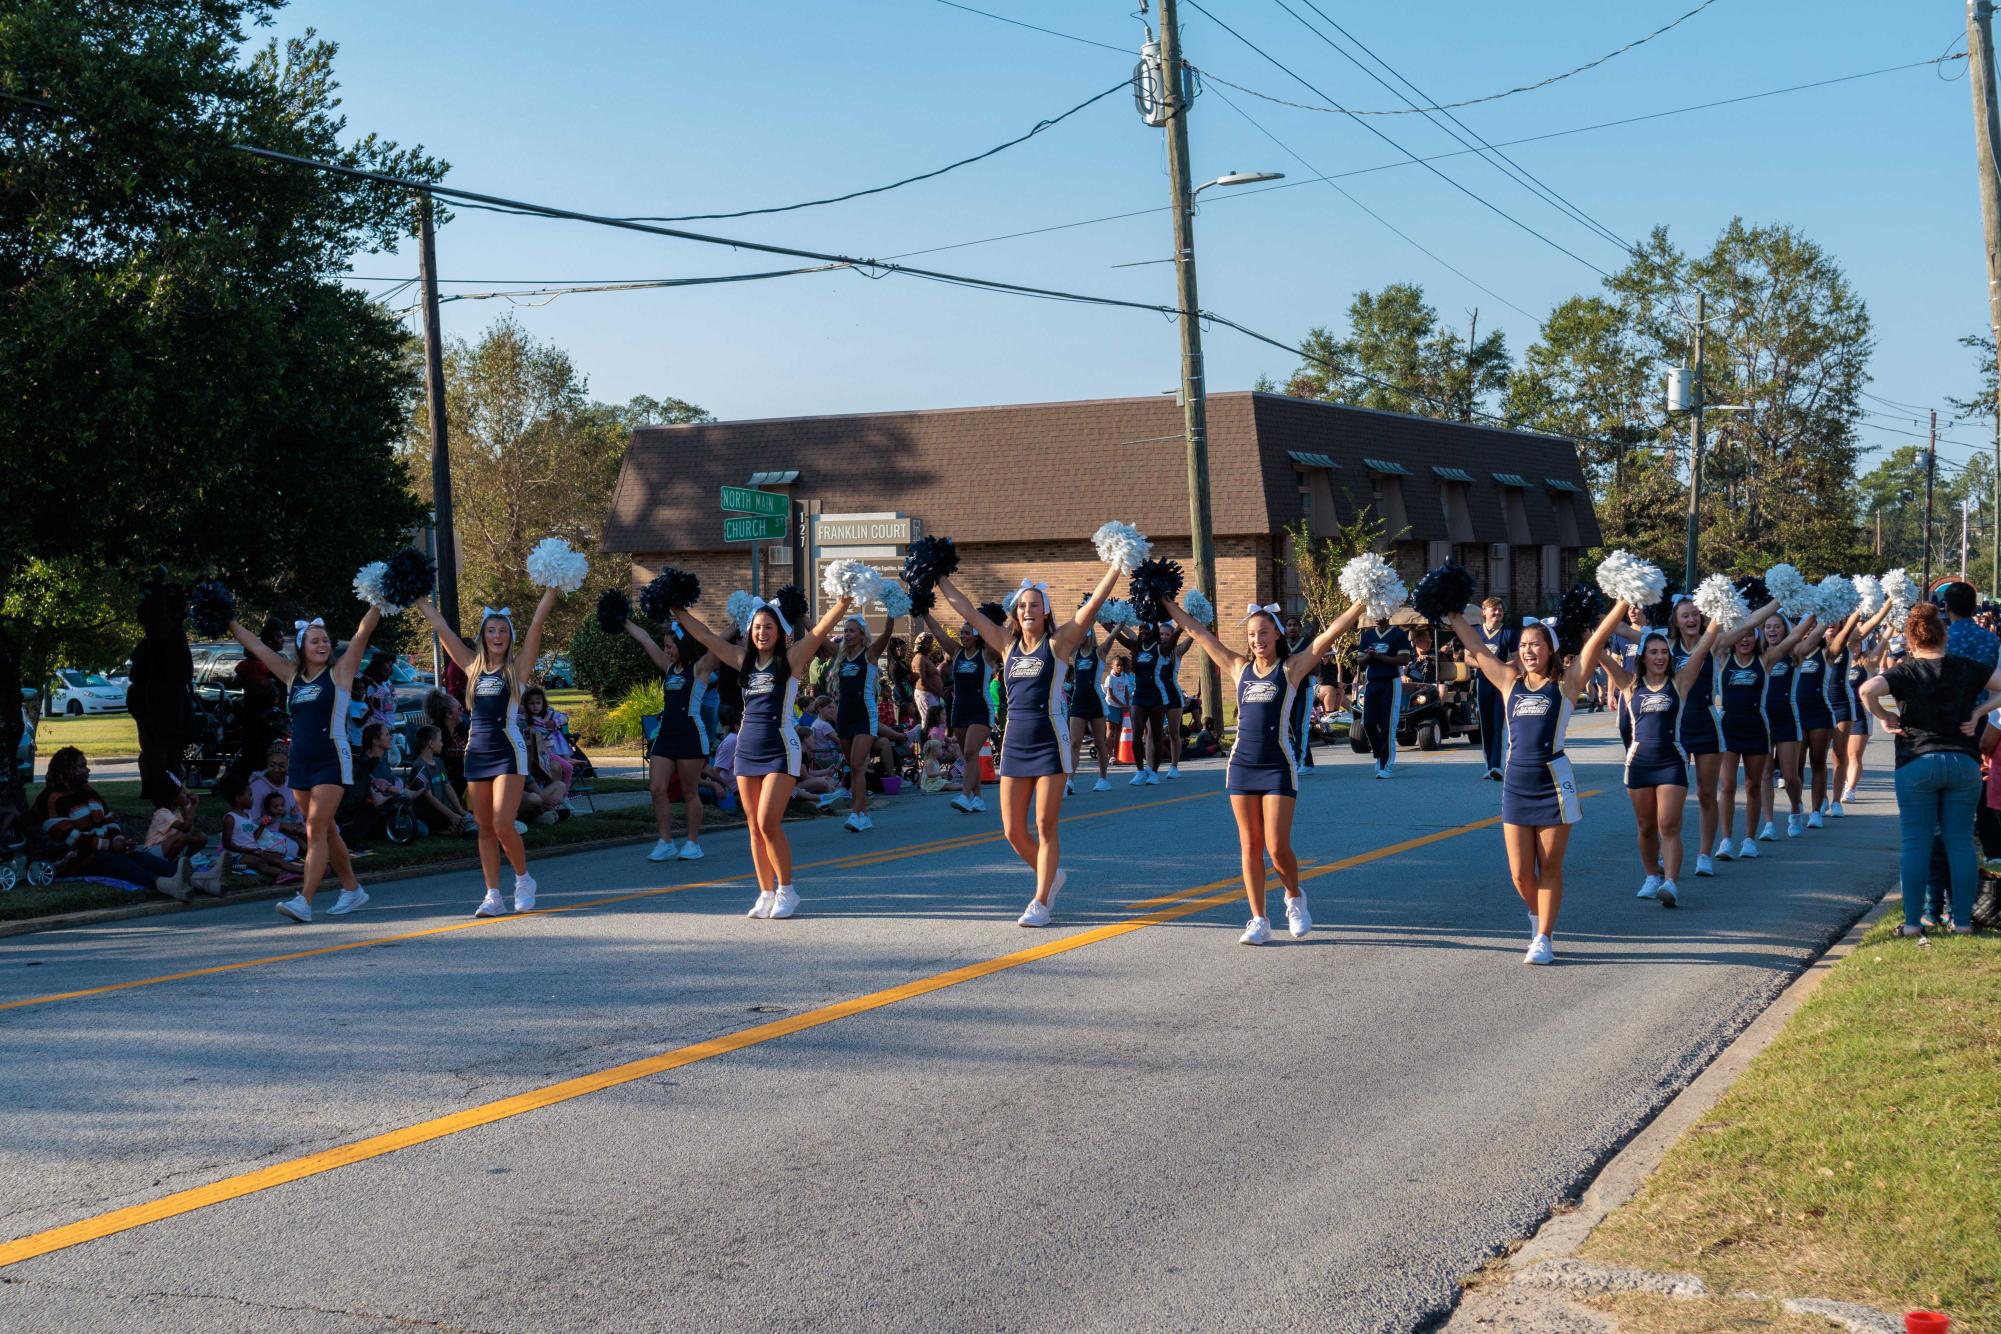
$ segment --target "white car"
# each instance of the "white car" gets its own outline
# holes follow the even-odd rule
[[[115,684],[102,674],[74,669],[58,669],[52,676],[48,686],[48,702],[43,716],[81,717],[86,715],[125,712],[127,686]]]

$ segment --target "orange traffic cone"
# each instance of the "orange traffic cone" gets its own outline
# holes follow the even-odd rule
[[[992,745],[989,740],[983,744],[979,757],[980,770],[983,783],[994,783],[998,781],[998,776],[995,764]]]
[[[1130,716],[1128,713],[1123,721],[1117,749],[1117,762],[1129,766],[1135,764],[1134,740]]]

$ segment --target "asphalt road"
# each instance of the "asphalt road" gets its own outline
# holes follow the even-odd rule
[[[1574,836],[1557,967],[1525,968],[1526,928],[1490,818],[1499,798],[1465,747],[1407,759],[1388,783],[1342,752],[1305,782],[1295,832],[1319,926],[1309,940],[1243,948],[1232,826],[1213,766],[1172,784],[1073,798],[1063,836],[1071,879],[1047,933],[1014,926],[1031,881],[997,837],[997,816],[959,816],[937,798],[900,800],[859,837],[830,820],[793,828],[805,908],[792,922],[751,922],[742,836],[716,837],[703,864],[647,865],[643,846],[547,860],[538,868],[545,914],[465,925],[479,886],[465,873],[390,884],[356,917],[290,927],[261,904],[0,941],[0,1239],[0,1307],[0,1329],[490,1330],[923,1329],[1411,1329],[1444,1311],[1460,1277],[1537,1224],[1893,880],[1894,813],[1884,745],[1848,818],[1697,881],[1674,912],[1631,897],[1640,874],[1607,721],[1587,716],[1572,730],[1586,817]]]

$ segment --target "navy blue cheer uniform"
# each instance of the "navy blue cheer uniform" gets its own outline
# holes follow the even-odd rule
[[[1394,762],[1397,726],[1401,710],[1401,670],[1397,665],[1371,661],[1365,667],[1365,688],[1363,704],[1363,728],[1378,767],[1385,767]],[[1392,655],[1412,652],[1411,642],[1405,631],[1395,625],[1381,631],[1372,626],[1362,630],[1358,636],[1358,654],[1377,652]]]
[[[1624,766],[1625,787],[1633,789],[1689,785],[1687,758],[1678,740],[1678,723],[1685,704],[1676,681],[1670,677],[1660,688],[1649,687],[1643,679],[1636,680],[1624,697],[1622,712],[1626,714],[1632,738],[1627,748]]]
[[[705,759],[710,755],[709,734],[702,715],[708,683],[706,676],[697,676],[689,666],[677,665],[666,673],[663,682],[663,704],[654,741],[648,752],[649,757],[673,760],[690,759]]]
[[[1069,714],[1071,718],[1086,720],[1104,719],[1106,715],[1100,689],[1099,674],[1102,661],[1095,646],[1086,642],[1079,647],[1071,665]]]
[[[1491,770],[1502,769],[1506,752],[1506,729],[1504,719],[1503,696],[1482,673],[1475,671],[1475,681],[1482,748],[1486,766]],[[1483,648],[1504,664],[1514,655],[1519,639],[1519,630],[1505,625],[1490,631],[1482,624],[1474,632]]]
[[[955,729],[977,726],[991,726],[991,717],[986,698],[987,664],[984,648],[977,648],[969,655],[963,649],[955,652],[952,664],[952,693],[950,726]]]
[[[1742,756],[1762,756],[1770,753],[1771,739],[1765,713],[1767,689],[1766,672],[1761,655],[1755,653],[1748,663],[1741,661],[1733,651],[1718,667],[1722,738],[1725,751]]]
[[[1050,639],[1046,635],[1034,650],[1024,650],[1018,641],[1004,654],[1002,671],[1007,701],[1008,724],[1003,733],[997,772],[1004,778],[1033,778],[1069,774],[1071,767],[1063,688],[1068,666],[1055,657]]]
[[[1859,688],[1871,673],[1860,661],[1868,658],[1876,648],[1875,639],[1873,635],[1861,644],[1857,658],[1851,661],[1846,674],[1848,695],[1851,706],[1851,735],[1871,735],[1870,715],[1867,707],[1859,700]]]
[[[288,783],[293,790],[306,791],[321,785],[349,786],[353,780],[352,754],[345,723],[351,693],[336,685],[331,668],[324,668],[314,678],[295,677],[289,693],[289,711],[293,728]]]
[[[1179,667],[1178,642],[1174,647],[1163,646],[1159,655],[1159,670],[1163,707],[1170,713],[1178,713],[1186,702],[1178,677]]]
[[[858,658],[843,656],[837,658],[833,674],[835,679],[836,731],[841,740],[847,741],[859,736],[877,735],[878,721],[877,697],[879,672],[876,663],[864,655]]]
[[[797,778],[801,771],[801,744],[793,719],[799,682],[790,670],[790,662],[780,655],[767,663],[756,662],[753,651],[747,655],[741,674],[743,709],[735,758],[735,772],[738,777],[756,777],[784,773]]]
[[[519,701],[503,671],[482,672],[473,683],[468,741],[464,759],[464,775],[467,781],[488,781],[504,776],[527,775],[529,767],[526,744],[519,725]]]
[[[1504,774],[1501,819],[1506,825],[1547,826],[1574,824],[1580,817],[1575,781],[1562,745],[1573,705],[1563,693],[1560,679],[1553,678],[1533,690],[1518,676],[1506,694],[1509,746]]]
[[[1285,658],[1281,658],[1269,673],[1259,675],[1253,661],[1246,661],[1237,683],[1237,732],[1226,766],[1226,791],[1231,795],[1297,797],[1297,770],[1290,725],[1294,699],[1302,692],[1288,680]]]
[[[1316,768],[1311,746],[1310,717],[1311,691],[1305,689],[1295,689],[1288,715],[1288,725],[1292,739],[1293,751],[1301,767]],[[1295,644],[1281,637],[1280,645],[1285,651],[1286,658],[1310,647],[1311,640],[1303,634]]]
[[[1840,656],[1828,658],[1823,684],[1831,718],[1836,723],[1851,722],[1855,714],[1854,701],[1849,689],[1848,678],[1852,662],[1852,651],[1845,647]]]
[[[1148,709],[1157,712],[1165,707],[1160,665],[1162,655],[1157,639],[1138,641],[1132,656],[1133,682],[1132,706],[1134,710]]]
[[[1795,696],[1797,678],[1797,662],[1788,654],[1768,668],[1765,710],[1770,740],[1773,745],[1798,742],[1802,735]]]
[[[1715,657],[1713,651],[1704,662],[1683,701],[1680,716],[1679,742],[1689,756],[1717,754],[1722,750],[1722,742],[1714,707]],[[1678,633],[1670,633],[1671,673],[1679,675],[1691,656]]]
[[[1824,647],[1818,646],[1797,661],[1794,697],[1802,736],[1811,731],[1832,729],[1833,720],[1825,685],[1828,668]]]

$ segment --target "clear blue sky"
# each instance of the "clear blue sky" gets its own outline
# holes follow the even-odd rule
[[[511,3],[300,0],[280,16],[280,36],[312,26],[343,47],[337,64],[352,128],[423,146],[452,162],[452,185],[612,214],[684,214],[781,204],[890,181],[994,145],[1127,75],[1141,34],[1129,0],[985,0],[978,7],[1123,48],[1115,52],[1007,25],[928,0],[833,3]],[[1704,248],[1730,216],[1795,224],[1835,255],[1870,307],[1878,336],[1872,391],[1917,406],[1973,391],[1973,361],[1955,339],[1987,326],[1968,85],[1960,62],[1507,149],[1520,164],[1622,236],[1665,223],[1685,248]],[[918,281],[837,273],[705,288],[566,297],[515,317],[571,352],[599,398],[675,394],[729,418],[1155,393],[1174,387],[1177,361],[1174,327],[1158,316],[982,294]],[[1457,113],[1493,143],[1932,57],[1962,33],[1961,5],[1838,1],[1813,7],[1719,0],[1675,30],[1576,79]],[[1000,157],[890,194],[786,215],[684,225],[759,240],[876,258],[1164,204],[1163,140],[1119,93]],[[1197,224],[1203,305],[1290,341],[1318,322],[1340,328],[1352,293],[1398,280],[1418,281],[1445,318],[1505,329],[1516,354],[1534,338],[1534,322],[1426,256],[1323,183],[1262,193],[1210,191]],[[1480,96],[1571,68],[1664,24],[1697,0],[1364,6],[1320,5],[1437,101]],[[440,274],[449,280],[586,280],[692,276],[786,266],[747,253],[560,223],[465,211],[440,234]],[[1422,168],[1406,165],[1342,181],[1344,188],[1452,267],[1535,315],[1599,281],[1592,271],[1495,216]],[[1167,214],[1163,213],[939,252],[910,261],[1005,280],[1171,304],[1170,266],[1113,267],[1169,253]],[[1213,86],[1190,119],[1198,180],[1236,169],[1312,175],[1225,101],[1226,97],[1325,174],[1397,162],[1399,153],[1345,117],[1288,109]],[[1208,9],[1346,106],[1380,108],[1397,102],[1269,0],[1204,0]],[[1619,252],[1474,157],[1439,163],[1441,170],[1586,260],[1614,270]],[[1202,14],[1183,8],[1189,59],[1225,78],[1301,102],[1318,100]],[[1207,340],[1212,388],[1231,389],[1292,370],[1293,358],[1218,329]],[[1418,154],[1458,147],[1416,116],[1373,121]],[[470,337],[510,309],[504,301],[448,304],[447,330]],[[359,258],[356,274],[414,275],[409,253]],[[1985,429],[1962,423],[1951,435],[1978,444]],[[1901,443],[1872,427],[1872,448]]]

